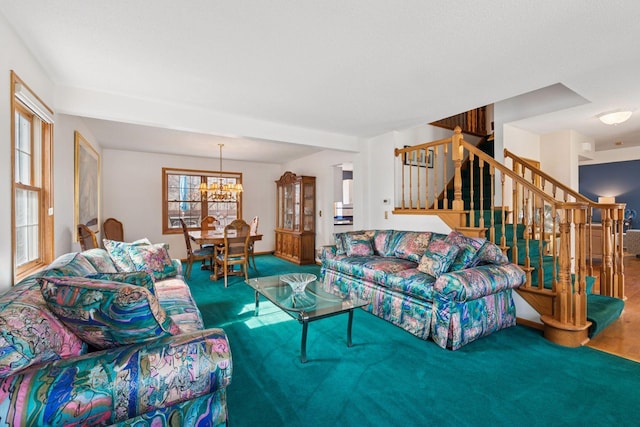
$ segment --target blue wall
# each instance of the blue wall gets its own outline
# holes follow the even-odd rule
[[[640,214],[640,160],[629,161],[618,162],[603,164],[579,166],[579,191],[588,198],[597,202],[599,196],[615,196],[616,202],[627,203],[627,209],[633,209]],[[640,229],[640,216],[637,216],[630,227],[634,229]],[[596,218],[594,213],[594,220],[599,222],[599,212]]]

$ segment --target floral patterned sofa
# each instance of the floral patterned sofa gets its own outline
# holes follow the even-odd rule
[[[471,238],[454,231],[448,235],[429,232],[386,230],[367,230],[335,234],[335,245],[323,248],[321,274],[325,290],[350,294],[369,301],[364,309],[423,339],[432,338],[440,347],[455,350],[481,337],[515,324],[516,316],[511,290],[525,283],[525,274],[517,265],[510,263],[499,247],[483,238]]]
[[[204,329],[201,315],[183,278],[180,261],[170,259],[165,247],[144,242],[133,244],[110,242],[110,252],[100,249],[62,255],[44,270],[22,280],[0,297],[0,425],[23,426],[73,425],[78,426],[106,425],[203,426],[227,425],[226,388],[231,382],[232,362],[227,337],[222,329]]]

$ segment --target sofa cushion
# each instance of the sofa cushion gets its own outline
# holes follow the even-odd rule
[[[468,268],[475,264],[475,258],[478,251],[483,245],[487,239],[481,238],[474,238],[466,236],[457,231],[452,231],[445,240],[450,243],[458,246],[459,250],[456,258],[450,268],[451,271],[455,271]]]
[[[372,238],[373,244],[374,254],[387,257],[388,256],[394,256],[393,247],[390,251],[390,243],[393,239],[393,230],[376,230]]]
[[[363,266],[369,262],[381,258],[378,256],[364,256],[348,257],[345,255],[344,255],[333,258],[325,259],[323,264],[326,268],[338,271],[342,273],[359,277],[363,277]]]
[[[94,248],[86,250],[81,253],[84,258],[96,269],[98,273],[114,273],[118,272],[118,271],[113,261],[106,250],[99,248]]]
[[[86,344],[69,330],[60,319],[49,310],[42,296],[36,277],[42,276],[47,271],[42,271],[24,279],[0,297],[0,378],[6,377],[29,366],[83,354],[88,350]]]
[[[156,295],[155,286],[155,281],[153,275],[148,271],[136,271],[134,272],[106,273],[98,273],[85,276],[86,278],[110,281],[129,284],[144,287],[149,290],[152,294]]]
[[[147,239],[143,239],[130,243],[114,241],[104,239],[103,243],[119,272],[148,271],[152,272],[156,280],[161,280],[168,277],[176,276],[178,272],[173,264],[168,252],[166,244],[151,244]]]
[[[475,263],[476,265],[489,264],[498,264],[496,265],[504,264],[509,262],[508,258],[497,245],[492,242],[487,240],[483,245],[478,252],[476,256]]]
[[[362,265],[362,273],[359,277],[372,282],[386,286],[388,277],[392,275],[408,269],[412,269],[416,267],[416,263],[409,260],[391,257],[381,257],[373,257]]]
[[[349,235],[344,236],[344,248],[347,256],[367,256],[374,255],[374,251],[373,246],[371,240],[368,236],[364,235],[351,235],[347,234]]]
[[[64,277],[45,277],[39,278],[42,294],[49,307],[62,321],[70,329],[87,343],[99,349],[109,348],[127,344],[149,341],[163,336],[179,334],[179,329],[160,306],[155,296],[146,288],[123,283],[78,277],[62,276]]]
[[[346,236],[352,236],[357,239],[363,240],[367,239],[371,240],[371,239],[375,231],[349,231],[351,232],[335,233],[334,236],[336,248],[336,255],[346,255]]]
[[[420,232],[406,231],[402,233],[394,232],[394,255],[399,258],[407,259],[418,263],[424,253],[430,242],[432,233],[430,232]],[[397,233],[398,237],[396,239],[395,237]]]
[[[392,275],[388,275],[386,285],[389,289],[427,301],[433,301],[433,285],[436,279],[432,276],[424,273],[415,268],[414,268],[404,270]]]
[[[448,271],[455,260],[459,251],[459,247],[444,240],[435,240],[430,243],[420,261],[420,263],[417,268],[418,270],[435,278]]]

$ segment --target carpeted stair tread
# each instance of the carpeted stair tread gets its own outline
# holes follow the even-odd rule
[[[529,249],[529,257],[530,265],[534,268],[531,274],[531,287],[537,287],[540,280],[544,283],[544,288],[551,289],[554,273],[558,274],[559,268],[559,259],[555,259],[556,266],[554,270],[554,257],[547,255],[540,256],[540,241],[535,239],[524,240],[524,233],[526,228],[525,224],[504,224],[504,233],[502,227],[506,213],[499,209],[478,210],[480,206],[484,207],[491,206],[491,183],[488,166],[482,169],[483,178],[482,204],[480,196],[480,169],[476,160],[471,171],[469,163],[465,163],[461,172],[463,185],[462,190],[463,205],[465,210],[471,210],[471,182],[470,177],[473,172],[473,197],[474,209],[470,214],[468,220],[470,226],[479,226],[481,217],[484,221],[483,227],[489,228],[493,219],[495,242],[499,245],[504,234],[505,244],[508,248],[507,255],[513,262],[513,241],[515,233],[518,256],[517,263],[522,266],[525,260],[527,244]],[[592,294],[596,279],[592,276],[586,276],[587,310],[587,317],[592,323],[589,333],[591,339],[619,317],[624,307],[624,301],[614,298]],[[493,157],[493,143],[482,140],[477,147]],[[449,201],[453,200],[453,189],[448,189],[447,194]],[[548,243],[544,241],[542,247],[543,254]],[[539,267],[543,269],[542,278],[539,277]],[[575,280],[575,274],[571,275],[572,287]]]
[[[619,318],[624,308],[624,301],[621,299],[595,294],[591,294],[587,296],[587,319],[592,322],[592,324],[589,330],[589,337],[593,338],[600,332],[613,322]]]

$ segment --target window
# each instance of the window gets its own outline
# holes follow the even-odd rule
[[[29,273],[50,263],[53,259],[53,212],[51,155],[52,151],[53,113],[20,79],[13,71],[11,75],[12,93],[12,173],[13,215],[12,220],[14,277],[18,279]]]
[[[222,178],[223,184],[233,185],[242,183],[242,174],[233,172],[219,172],[163,168],[162,172],[163,190],[163,234],[182,233],[180,221],[182,218],[190,229],[199,229],[202,218],[211,215],[217,219],[216,227],[223,227],[234,220],[242,217],[242,198],[241,194],[235,199],[229,197],[216,200],[211,200],[204,197],[199,190],[202,183],[208,185],[219,182]]]

